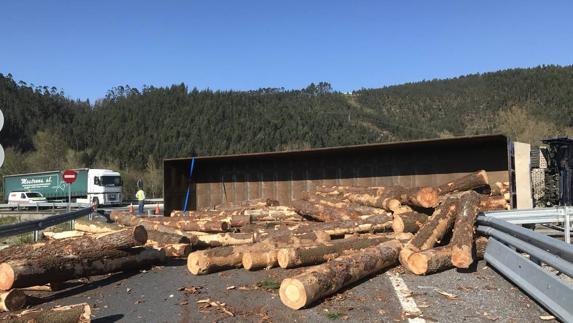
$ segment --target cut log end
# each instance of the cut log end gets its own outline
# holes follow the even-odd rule
[[[416,197],[416,198],[418,202],[419,206],[426,208],[432,208],[436,206],[438,204],[439,200],[439,194],[438,190],[432,187],[424,187],[420,189],[419,190]]]
[[[290,308],[297,310],[307,305],[307,294],[303,283],[296,279],[287,278],[282,281],[279,292],[280,298],[283,304],[284,304]]]
[[[207,272],[206,268],[207,268],[209,264],[209,260],[206,256],[199,252],[197,252],[189,254],[187,263],[187,267],[190,272],[195,275],[197,275],[206,274]]]
[[[144,227],[144,226],[139,225],[135,227],[133,231],[133,235],[135,240],[143,245],[144,244],[147,242],[148,236],[147,231]]]
[[[408,264],[408,269],[413,273],[418,275],[422,275],[428,272],[428,266],[429,260],[426,254],[422,253],[414,253],[409,256],[407,260]]]
[[[10,265],[6,263],[2,263],[1,265],[0,263],[0,290],[2,290],[6,291],[11,289],[12,288],[15,281],[15,275],[14,271]]]
[[[296,257],[295,253],[297,253],[291,248],[286,248],[284,249],[280,249],[277,254],[277,258],[279,266],[284,269],[291,268],[295,266],[292,260]]]
[[[18,289],[14,289],[7,292],[0,294],[0,298],[2,301],[0,304],[0,309],[3,311],[14,311],[23,308],[26,303],[26,297],[25,293]]]
[[[452,252],[451,261],[454,266],[458,268],[469,268],[473,262],[473,259],[471,255],[471,248],[468,246],[462,246],[462,248],[454,247],[453,248]]]

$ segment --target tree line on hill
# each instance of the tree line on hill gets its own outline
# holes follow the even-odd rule
[[[534,68],[509,70],[463,76],[451,79],[426,81],[374,89],[363,89],[349,93],[336,92],[325,81],[299,90],[267,88],[250,91],[219,91],[190,89],[184,84],[162,87],[145,86],[141,89],[121,86],[110,89],[105,97],[94,102],[68,99],[63,92],[53,87],[37,86],[14,80],[10,74],[0,74],[0,107],[6,119],[0,142],[6,148],[6,163],[0,170],[0,175],[77,167],[104,167],[122,171],[126,192],[131,197],[138,178],[143,178],[150,196],[162,196],[162,159],[200,155],[217,155],[252,152],[293,150],[332,146],[493,133],[504,133],[515,140],[536,144],[546,137],[573,133],[573,66],[541,66]]]

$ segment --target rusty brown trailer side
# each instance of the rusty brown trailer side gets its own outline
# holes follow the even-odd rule
[[[188,174],[191,158],[164,159],[164,194],[166,215],[174,209],[182,209],[189,184],[190,190],[189,208],[194,209],[223,203],[259,198],[270,198],[278,200],[282,204],[287,205],[294,199],[301,197],[301,193],[318,185],[350,185],[379,186],[395,184],[409,186],[436,185],[477,170],[484,169],[488,172],[490,182],[501,181],[510,182],[511,168],[510,140],[506,137],[501,135],[480,136],[362,145],[315,149],[302,151],[259,153],[235,155],[196,157],[192,180],[188,181]]]

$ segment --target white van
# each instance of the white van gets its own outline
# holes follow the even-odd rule
[[[34,192],[14,191],[9,194],[8,204],[13,204],[27,206],[35,206],[39,203],[46,203],[47,199],[39,192]]]

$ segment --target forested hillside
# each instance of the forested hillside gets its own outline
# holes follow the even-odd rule
[[[163,88],[148,87],[138,89],[122,86],[111,89],[104,98],[94,103],[72,100],[57,88],[41,87],[14,80],[10,74],[0,76],[0,107],[6,119],[0,142],[7,148],[6,165],[0,169],[1,174],[78,167],[109,167],[123,170],[127,185],[139,177],[144,177],[148,186],[153,186],[152,193],[159,195],[161,179],[161,158],[172,157],[302,149],[330,146],[502,132],[518,140],[536,144],[542,137],[569,133],[573,122],[573,67],[545,66],[529,69],[515,69],[443,80],[435,80],[374,89],[364,89],[348,94],[334,92],[328,83],[313,84],[302,90],[264,89],[249,91],[217,91],[190,89],[184,84]]]

